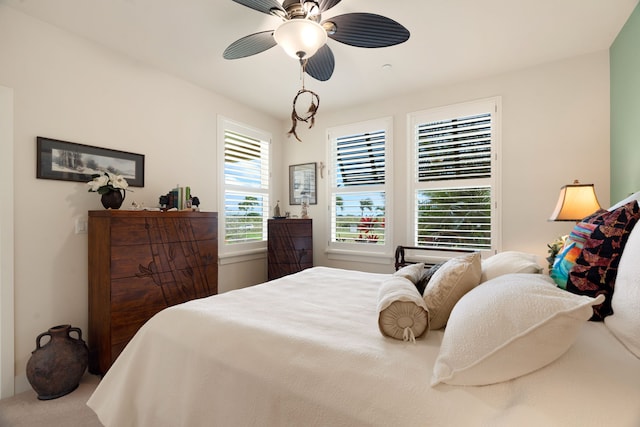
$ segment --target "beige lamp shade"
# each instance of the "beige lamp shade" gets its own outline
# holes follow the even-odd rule
[[[595,212],[601,208],[596,196],[593,184],[581,184],[576,180],[574,184],[566,185],[561,188],[557,204],[549,220],[552,221],[579,221]]]
[[[321,47],[327,42],[327,34],[325,29],[316,22],[306,19],[292,19],[281,24],[274,32],[274,39],[284,50],[290,56],[297,59],[305,59],[314,55],[320,47]]]

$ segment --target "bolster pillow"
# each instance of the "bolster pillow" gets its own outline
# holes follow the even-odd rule
[[[428,329],[429,319],[427,306],[424,300],[413,283],[405,277],[396,276],[384,281],[380,288],[378,296],[378,323],[381,333],[386,336],[400,340],[415,342],[415,339],[421,337]]]

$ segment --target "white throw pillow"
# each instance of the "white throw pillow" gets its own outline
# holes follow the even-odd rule
[[[441,329],[446,325],[450,314],[454,306],[462,296],[479,284],[481,273],[481,256],[479,252],[475,252],[470,254],[459,256],[446,261],[434,274],[424,290],[423,296],[428,308],[430,318],[429,323],[430,329]]]
[[[537,262],[537,255],[514,251],[506,251],[494,255],[482,261],[482,270],[481,283],[499,276],[512,273],[541,273],[543,269]]]
[[[636,225],[630,234],[621,257],[616,278],[615,286],[611,302],[613,311],[612,315],[605,317],[604,321],[609,330],[636,356],[640,359],[640,232],[640,226]]]
[[[623,206],[632,201],[636,200],[640,205],[640,192],[635,192],[637,193],[632,194],[626,198],[620,201],[609,208],[608,211],[613,211],[618,208]]]
[[[405,266],[393,273],[394,277],[395,276],[403,277],[409,280],[415,285],[419,281],[422,276],[425,269],[424,267],[424,263],[415,263],[417,264],[412,264]]]
[[[479,285],[461,298],[452,311],[435,365],[431,385],[445,383],[455,385],[486,385],[505,381],[527,374],[545,366],[564,354],[573,344],[580,329],[593,313],[591,306],[600,303],[604,300],[603,294],[595,298],[570,293],[556,287],[549,277],[537,274],[508,274],[496,278]]]

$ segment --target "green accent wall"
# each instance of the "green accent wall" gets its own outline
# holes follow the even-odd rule
[[[610,163],[611,177],[610,199],[612,202],[620,200],[632,193],[640,191],[640,5],[638,5],[615,40],[610,49],[611,131],[610,137],[611,151]]]

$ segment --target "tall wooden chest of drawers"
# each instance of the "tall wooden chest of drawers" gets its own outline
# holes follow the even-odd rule
[[[313,266],[313,254],[312,219],[272,219],[268,221],[268,279],[271,280],[306,269]]]
[[[217,213],[183,211],[169,212],[103,210],[89,212],[88,236],[89,331],[88,336],[90,373],[104,374],[140,327],[151,317],[164,308],[193,299],[217,294],[218,259],[217,234]]]

